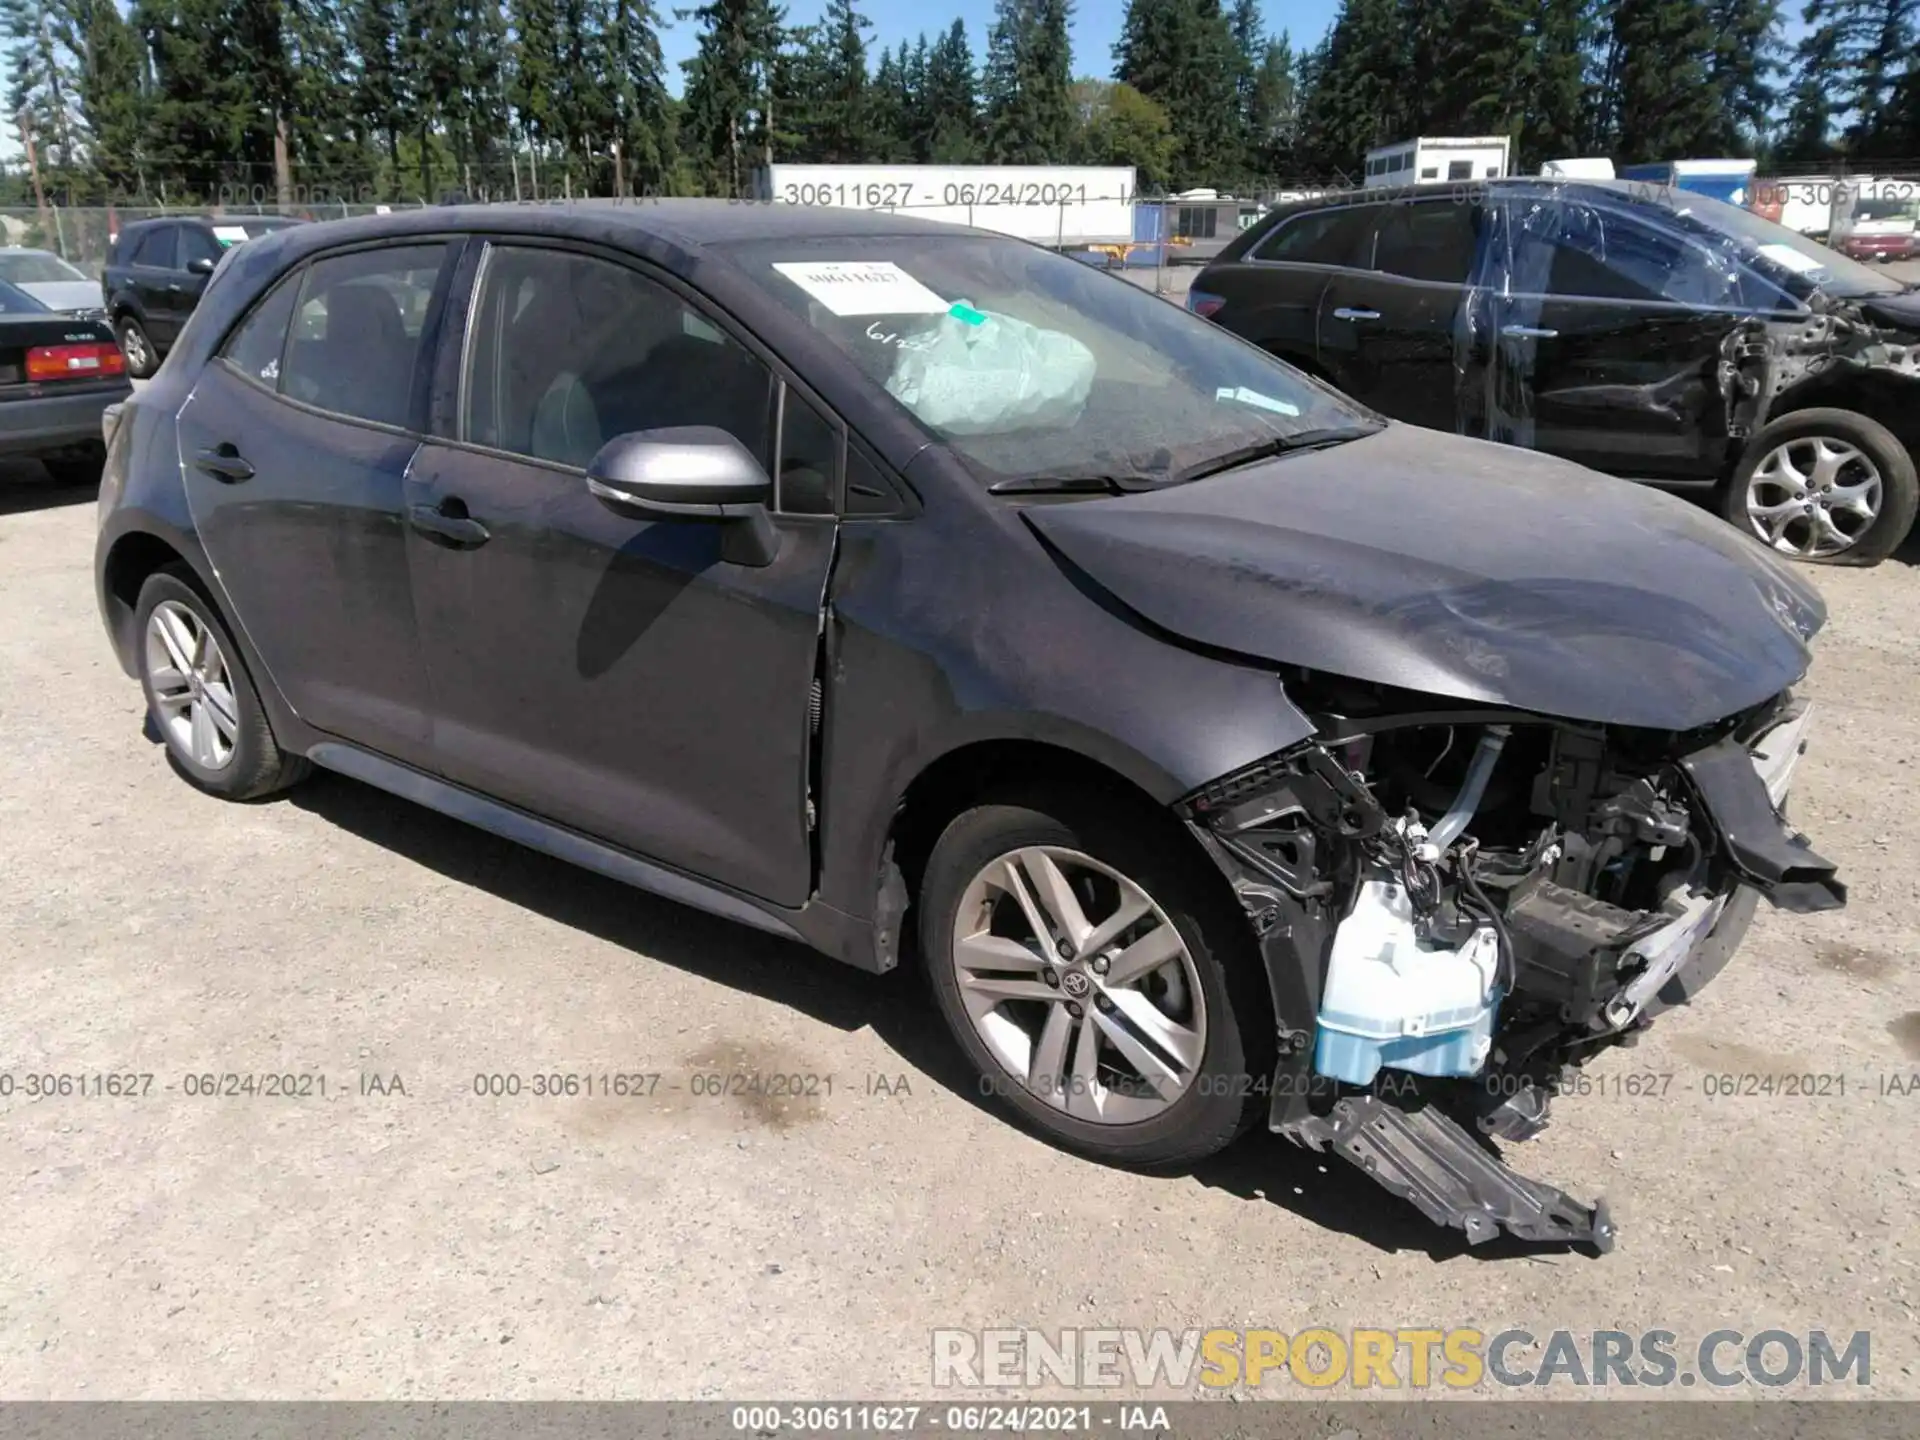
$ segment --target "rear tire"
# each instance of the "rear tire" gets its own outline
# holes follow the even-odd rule
[[[1107,1163],[1156,1168],[1184,1167],[1222,1150],[1261,1116],[1275,1048],[1271,1008],[1251,927],[1198,854],[1181,850],[1182,836],[1155,823],[1163,818],[1071,793],[1023,794],[986,799],[953,819],[932,849],[918,895],[920,946],[943,1018],[979,1077],[979,1087],[1018,1123],[1067,1149]],[[1016,885],[1040,886],[1040,919],[1052,943],[1040,940]],[[1077,916],[1056,924],[1064,906],[1049,885],[1049,863],[1075,897]],[[1062,933],[1078,926],[1088,944],[1070,961],[1058,949]],[[1139,918],[1101,939],[1102,925],[1129,907]]]
[[[124,315],[114,326],[125,361],[128,376],[137,379],[150,378],[158,368],[161,359],[151,339],[138,319],[131,315]]]
[[[1782,555],[1813,563],[1869,566],[1880,562],[1899,546],[1913,526],[1920,495],[1913,457],[1892,433],[1869,417],[1844,409],[1818,408],[1787,413],[1766,426],[1750,441],[1722,497],[1721,510],[1725,519]]]
[[[304,757],[288,755],[279,748],[240,652],[216,608],[196,586],[190,572],[174,567],[155,572],[142,586],[135,611],[135,655],[148,707],[148,727],[162,739],[175,770],[193,786],[223,799],[246,800],[274,793],[303,779],[311,768]]]

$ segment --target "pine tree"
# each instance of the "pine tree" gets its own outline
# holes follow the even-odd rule
[[[1794,77],[1788,99],[1788,110],[1775,147],[1783,158],[1822,162],[1830,157],[1833,124],[1837,109],[1833,79],[1839,63],[1841,36],[1833,18],[1833,0],[1808,0],[1801,17],[1808,31],[1796,48],[1793,65]]]
[[[775,107],[775,76],[783,39],[782,11],[768,0],[710,0],[696,10],[675,12],[680,19],[693,18],[701,28],[696,54],[683,64],[686,81],[681,112],[682,149],[711,193],[744,194],[755,166],[772,162],[774,138],[783,119]]]
[[[1310,58],[1303,76],[1302,127],[1307,156],[1316,173],[1357,183],[1366,151],[1374,146],[1419,134],[1419,113],[1414,107],[1420,87],[1414,69],[1411,32],[1404,24],[1397,0],[1344,0],[1329,33]]]
[[[1541,7],[1538,0],[1458,0],[1442,9],[1431,11],[1437,31],[1414,55],[1415,75],[1431,77],[1426,86],[1430,98],[1419,128],[1440,134],[1519,134],[1535,87],[1540,50],[1529,30]]]
[[[980,143],[978,94],[972,54],[963,21],[956,19],[948,30],[929,48],[920,102],[927,134],[923,159],[930,163],[968,163],[978,158]]]
[[[87,138],[89,167],[108,198],[131,198],[143,188],[145,105],[143,61],[140,39],[111,0],[81,0],[62,16],[65,22],[64,44],[76,58],[78,110]]]
[[[1546,160],[1577,157],[1593,148],[1588,117],[1594,103],[1590,95],[1587,76],[1589,53],[1594,40],[1595,14],[1591,0],[1541,0],[1529,25],[1528,41],[1533,51],[1518,148],[1519,173],[1534,173]]]
[[[852,0],[828,0],[821,27],[827,38],[826,61],[817,134],[821,160],[827,163],[855,163],[867,158],[870,118],[869,77],[865,35],[872,28],[869,19],[855,8]],[[897,76],[889,76],[889,83],[897,87]]]
[[[351,0],[347,13],[348,38],[355,58],[349,81],[348,110],[363,141],[380,145],[390,168],[397,177],[399,162],[399,135],[406,122],[403,106],[404,93],[398,45],[399,0]]]
[[[1669,160],[1710,153],[1728,125],[1720,98],[1707,83],[1714,41],[1704,0],[1617,0],[1612,12],[1612,46],[1616,54],[1612,141],[1620,159],[1628,163]]]
[[[1289,36],[1283,32],[1277,39],[1267,40],[1250,88],[1245,119],[1247,164],[1250,177],[1275,178],[1285,176],[1294,168],[1298,134],[1297,64]]]
[[[995,20],[990,31],[983,85],[985,157],[996,163],[1033,164],[1055,163],[1071,148],[1073,131],[1068,23],[1071,9],[1070,0],[996,0]]]
[[[1853,114],[1847,132],[1848,152],[1862,159],[1892,155],[1895,129],[1894,101],[1903,74],[1917,63],[1914,55],[1917,0],[1835,0],[1832,13],[1838,36],[1837,73],[1832,77],[1843,109]]]
[[[1780,0],[1707,0],[1708,24],[1715,37],[1708,63],[1708,79],[1727,125],[1716,150],[1730,154],[1749,154],[1770,128],[1779,98],[1773,79],[1781,70]]]
[[[43,172],[78,172],[83,161],[78,146],[79,129],[76,112],[79,80],[73,52],[60,43],[52,0],[0,0],[0,31],[12,42],[4,92],[10,117],[25,116],[35,137]]]
[[[649,0],[601,0],[597,14],[599,30],[592,66],[601,75],[606,150],[616,159],[611,179],[615,194],[658,194],[667,189],[675,162],[658,27],[658,13]]]
[[[1158,104],[1169,117],[1175,132],[1174,166],[1181,184],[1230,183],[1244,168],[1244,125],[1239,80],[1241,56],[1227,17],[1217,0],[1129,0],[1115,54],[1115,76]]]
[[[545,177],[540,172],[540,158],[560,135],[561,123],[555,95],[563,62],[559,0],[507,0],[506,18],[513,37],[508,57],[506,84],[507,99],[527,147],[528,172],[524,178],[526,196],[533,199],[544,192]]]

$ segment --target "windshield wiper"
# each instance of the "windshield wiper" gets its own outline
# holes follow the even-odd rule
[[[1178,483],[1201,479],[1260,460],[1297,450],[1345,442],[1377,433],[1378,426],[1334,426],[1305,430],[1255,443],[1174,472],[1172,481]]]
[[[1115,477],[1102,475],[1043,476],[1012,477],[995,482],[988,487],[988,492],[997,495],[1020,494],[1062,494],[1085,493],[1122,494],[1142,487],[1125,485]]]

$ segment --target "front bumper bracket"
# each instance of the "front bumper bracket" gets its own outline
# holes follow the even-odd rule
[[[1294,1122],[1288,1133],[1316,1152],[1330,1147],[1388,1190],[1410,1201],[1435,1223],[1463,1230],[1470,1245],[1486,1242],[1503,1230],[1524,1240],[1589,1246],[1600,1254],[1612,1250],[1616,1234],[1604,1200],[1585,1206],[1558,1189],[1515,1173],[1434,1105],[1405,1111],[1374,1095],[1343,1098],[1325,1116]]]

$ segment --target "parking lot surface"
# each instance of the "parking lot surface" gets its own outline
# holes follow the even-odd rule
[[[91,595],[92,496],[21,467],[0,472],[0,1078],[7,1224],[0,1245],[0,1394],[16,1398],[885,1396],[929,1393],[931,1330],[1001,1326],[1451,1327],[1872,1332],[1872,1395],[1920,1397],[1920,977],[1920,637],[1920,546],[1875,570],[1818,573],[1833,612],[1808,687],[1820,711],[1792,811],[1852,886],[1839,915],[1762,915],[1740,957],[1701,1001],[1590,1068],[1594,1089],[1559,1100],[1548,1132],[1508,1155],[1522,1171],[1611,1202],[1622,1241],[1605,1259],[1501,1243],[1475,1252],[1354,1172],[1261,1135],[1190,1176],[1149,1177],[1103,1169],[1044,1147],[981,1108],[913,973],[876,978],[546,859],[349,781],[325,775],[277,801],[229,806],[188,789],[141,733],[141,693],[113,663]],[[638,1095],[535,1097],[536,1075],[657,1075]],[[803,1095],[706,1094],[703,1078],[735,1072],[804,1077]],[[224,1077],[296,1076],[296,1098],[250,1093]],[[82,1092],[27,1098],[32,1075],[80,1076]],[[129,1094],[92,1093],[106,1075],[152,1078]]]

